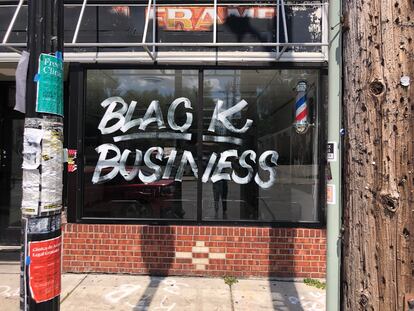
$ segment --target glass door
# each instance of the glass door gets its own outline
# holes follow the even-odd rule
[[[22,142],[24,123],[24,115],[18,112],[13,110],[15,101],[15,90],[14,83],[10,82],[5,82],[0,84],[0,91],[3,95],[0,101],[0,244],[5,244],[12,245],[19,244],[20,238],[20,217],[21,219],[20,209],[22,193],[22,172],[21,168],[22,160]]]

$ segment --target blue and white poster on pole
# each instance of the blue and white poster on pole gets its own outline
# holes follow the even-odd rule
[[[62,58],[47,54],[41,54],[39,58],[39,68],[35,80],[37,84],[36,112],[53,114],[63,116],[63,63]]]

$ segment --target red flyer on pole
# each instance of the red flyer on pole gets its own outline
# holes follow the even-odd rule
[[[61,237],[55,238],[43,241],[35,241],[29,242],[29,254],[30,258],[29,273],[29,284],[33,299],[38,303],[50,300],[59,295],[61,290]]]

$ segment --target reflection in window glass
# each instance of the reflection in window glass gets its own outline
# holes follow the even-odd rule
[[[303,43],[307,42],[312,43],[318,43],[322,42],[322,5],[299,5],[286,5],[285,7],[287,27],[288,37],[289,38],[288,42],[299,43]],[[287,51],[292,50],[296,52],[321,52],[321,47],[316,46],[314,47],[297,46],[293,48],[288,46]],[[281,25],[281,42],[285,41]]]
[[[277,11],[275,5],[254,5],[241,5],[237,6],[222,6],[218,7],[218,19],[219,21],[217,31],[218,42],[223,42],[248,43],[252,42],[257,43],[264,42],[262,43],[276,42],[276,13]],[[245,51],[274,51],[275,47],[253,47],[246,46],[242,47],[231,47],[221,48],[220,50],[226,51],[230,50]]]
[[[196,130],[192,115],[197,106],[198,71],[185,70],[89,70],[87,76],[87,87],[84,148],[85,159],[84,174],[84,216],[102,217],[174,219],[196,219],[197,205],[197,192],[196,141]]]
[[[198,43],[213,42],[213,27],[214,7],[211,5],[183,6],[170,5],[168,6],[159,6],[157,9],[157,42],[171,42]],[[207,47],[160,47],[158,51],[191,50],[207,50],[212,49]]]
[[[281,11],[277,14],[276,1],[219,1],[217,8],[217,35],[216,39],[218,43],[249,43],[268,43],[277,41],[277,17],[279,14],[279,42],[286,42],[283,29],[283,21]],[[155,33],[155,42],[164,43],[213,43],[213,30],[214,8],[211,1],[158,1],[157,6],[156,27],[153,33],[153,17],[151,12],[148,27],[146,42],[152,42]],[[130,43],[137,43],[142,41],[147,8],[147,1],[122,1],[118,4],[99,4],[95,1],[93,5],[88,2],[82,21],[77,43],[112,43],[117,42]],[[313,42],[318,44],[322,39],[322,28],[323,8],[324,4],[319,1],[309,1],[305,3],[294,1],[286,1],[285,9],[288,37],[288,42],[299,43]],[[81,1],[65,1],[64,14],[64,35],[66,44],[72,41],[81,8]],[[25,4],[21,9],[9,38],[8,42],[22,43],[26,42],[27,18],[27,8]],[[0,39],[4,36],[17,5],[0,5]],[[66,52],[117,51],[145,51],[140,47],[107,47],[103,48],[89,47],[67,48]],[[219,47],[218,51],[258,51],[273,52],[278,50],[274,47],[254,47],[250,46],[234,47]],[[211,47],[195,46],[189,47],[172,46],[168,47],[157,47],[155,51],[180,51],[184,50],[193,51],[216,51]],[[288,47],[286,51],[305,52],[321,52],[321,47],[302,47]],[[1,47],[0,51],[10,51]]]
[[[198,102],[198,71],[189,70],[157,69],[138,70],[118,69],[114,70],[88,70],[84,139],[84,190],[83,217],[100,217],[166,219],[242,220],[272,222],[318,221],[319,169],[318,138],[319,70],[252,70],[228,69],[203,71],[202,103]],[[293,125],[295,121],[304,117],[311,125],[307,131],[299,134]]]
[[[26,37],[27,19],[27,6],[22,6],[19,13],[17,17],[13,28],[10,34],[8,39],[8,43],[12,42],[13,43],[24,43],[27,41]],[[0,37],[2,41],[12,19],[12,17],[16,10],[16,6],[0,6]],[[10,50],[4,47],[0,47],[0,52],[10,52]]]
[[[81,10],[81,6],[70,6],[66,5],[65,7],[64,5],[64,36],[65,42],[69,42],[71,43],[73,38],[79,16]]]
[[[22,6],[19,13],[17,17],[11,33],[9,37],[8,42],[25,43],[26,43],[27,39],[26,38],[27,23],[28,15],[27,6]]]
[[[89,43],[98,42],[97,31],[97,20],[96,7],[91,6],[87,6],[84,12],[77,38],[76,43]],[[81,6],[65,5],[64,10],[64,36],[65,43],[71,43],[73,39],[74,34],[81,10]],[[65,51],[68,52],[91,52],[96,51],[96,47],[77,47],[75,48],[66,48]]]
[[[203,171],[211,172],[203,175],[203,215],[204,219],[255,220],[268,221],[316,221],[318,217],[316,209],[318,188],[317,135],[317,127],[312,128],[304,134],[297,134],[293,128],[296,93],[295,89],[299,81],[306,81],[308,87],[307,91],[308,118],[310,122],[318,123],[316,111],[318,88],[318,71],[274,70],[205,70],[203,105]],[[219,121],[213,120],[221,114]]]
[[[16,6],[2,6],[0,10],[0,37],[3,38],[11,21],[13,15],[16,9]]]
[[[99,31],[99,42],[130,42],[137,43],[142,42],[142,39],[145,25],[146,11],[146,6],[111,5],[113,6],[102,6],[98,8],[99,16],[99,23],[98,27]],[[113,51],[145,51],[140,47],[131,47],[129,48],[100,48],[100,51],[106,52]],[[147,42],[152,42],[152,22],[148,23]]]

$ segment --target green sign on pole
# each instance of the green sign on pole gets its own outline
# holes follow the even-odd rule
[[[53,114],[63,116],[63,60],[53,55],[41,54],[39,58],[39,69],[35,80],[37,81],[37,89],[36,110],[37,112]]]

